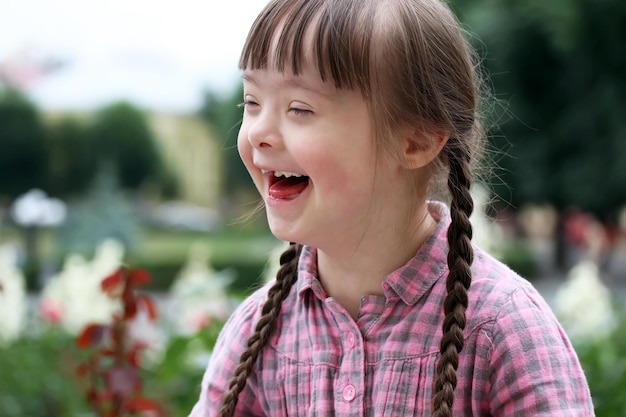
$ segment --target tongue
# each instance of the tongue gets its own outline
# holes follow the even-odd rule
[[[270,196],[274,198],[288,199],[292,199],[298,196],[308,185],[309,177],[297,177],[283,178],[279,180],[270,186],[268,191]]]

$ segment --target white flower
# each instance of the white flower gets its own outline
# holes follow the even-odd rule
[[[590,261],[582,261],[571,270],[566,281],[557,291],[554,304],[556,313],[559,317],[568,335],[575,341],[595,341],[609,334],[614,328],[616,324],[616,319],[609,290],[600,280],[598,266]]]
[[[230,274],[223,272],[216,272],[210,265],[208,249],[196,243],[191,249],[188,260],[170,288],[170,297],[171,306],[170,316],[174,321],[174,332],[181,334],[195,334],[204,326],[216,318],[225,319],[231,313],[231,303],[228,296],[227,287],[232,280]]]
[[[17,256],[16,248],[12,245],[7,244],[0,246],[0,346],[9,344],[20,336],[25,324],[27,306],[26,302],[25,281],[23,274],[16,266]]]
[[[65,330],[72,334],[78,334],[88,323],[110,323],[112,314],[121,309],[119,300],[112,299],[101,290],[101,281],[112,273],[122,264],[123,254],[123,247],[116,241],[109,240],[103,242],[98,248],[93,261],[89,262],[79,255],[75,254],[69,255],[66,260],[63,269],[46,284],[41,294],[40,307],[43,318],[50,322],[57,322],[62,325]]]
[[[129,338],[132,343],[140,343],[143,347],[142,356],[144,360],[143,365],[149,368],[156,366],[162,361],[168,337],[164,330],[160,328],[158,320],[151,320],[145,308],[140,304],[138,311],[136,316],[127,322],[127,329]]]
[[[54,226],[63,222],[66,216],[66,205],[60,200],[53,198],[49,198],[43,190],[33,189],[16,199],[11,211],[13,219],[19,224],[23,226]]]

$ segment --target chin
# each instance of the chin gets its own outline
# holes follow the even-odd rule
[[[298,239],[293,238],[295,237],[294,233],[291,233],[281,228],[277,227],[272,227],[270,224],[270,230],[271,232],[277,239],[288,242],[297,242],[299,243]]]
[[[303,243],[303,238],[302,234],[293,229],[293,227],[289,227],[289,225],[281,224],[278,222],[273,222],[268,219],[269,227],[272,234],[278,239],[286,242],[290,242]]]

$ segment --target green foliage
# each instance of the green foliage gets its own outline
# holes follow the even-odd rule
[[[35,105],[17,91],[9,88],[4,89],[0,88],[0,196],[14,198],[34,188],[44,188],[46,181],[46,166],[47,150],[45,130]]]
[[[626,100],[626,56],[621,49],[626,40],[626,3],[618,0],[529,0],[514,2],[490,0],[460,0],[456,2],[461,18],[477,33],[481,43],[475,42],[484,57],[483,64],[492,81],[497,96],[506,103],[508,115],[499,114],[502,131],[492,137],[493,146],[509,155],[500,161],[503,186],[495,187],[501,197],[517,206],[529,201],[554,203],[560,209],[575,206],[604,215],[617,211],[626,200],[626,165],[622,162],[626,150],[626,119],[622,116]]]
[[[52,195],[67,197],[79,195],[85,192],[93,180],[96,172],[96,157],[89,136],[89,131],[83,122],[70,118],[64,118],[57,125],[49,127],[49,147],[48,164],[49,170],[47,190]]]
[[[78,376],[77,369],[88,355],[79,350],[73,337],[54,329],[45,329],[42,333],[36,336],[22,338],[4,349],[0,348],[0,417],[59,417],[90,416],[94,415],[86,400],[85,381]],[[151,368],[142,369],[141,374],[145,384],[145,390],[153,398],[157,398],[167,417],[187,416],[199,397],[201,379],[207,362],[207,354],[213,347],[223,323],[215,320],[197,334],[186,337],[180,336],[169,339],[162,361]]]
[[[525,278],[531,280],[537,278],[538,274],[538,265],[534,254],[524,241],[512,241],[512,242],[505,244],[501,248],[501,254],[500,259],[513,270]]]
[[[261,259],[246,259],[242,257],[233,259],[219,259],[212,262],[212,266],[215,270],[220,271],[225,270],[232,274],[234,281],[231,285],[231,290],[241,293],[248,293],[253,289],[258,287],[267,262]],[[173,278],[180,272],[184,265],[185,259],[173,260],[163,260],[153,259],[151,260],[145,260],[136,264],[139,267],[148,270],[153,278],[151,283],[147,285],[148,290],[163,292],[168,291],[173,282]]]
[[[144,115],[139,109],[126,102],[118,102],[101,109],[95,116],[91,131],[94,152],[98,157],[100,163],[114,166],[122,188],[130,190],[137,190],[148,181],[158,183],[163,177],[164,170],[161,157]]]
[[[96,113],[91,124],[85,124],[68,116],[48,126],[41,121],[37,107],[21,93],[13,89],[0,89],[0,195],[11,200],[33,188],[43,189],[49,194],[64,198],[73,197],[84,193],[93,180],[98,168],[107,165],[114,166],[123,189],[136,191],[148,185],[158,188],[167,197],[176,196],[178,191],[177,177],[165,168],[160,154],[142,111],[128,103],[122,102],[105,107]]]
[[[206,122],[215,128],[223,144],[222,149],[222,154],[224,158],[224,166],[225,190],[228,197],[234,198],[238,195],[252,193],[256,193],[254,186],[245,167],[240,159],[237,148],[237,137],[242,118],[242,112],[238,105],[241,103],[243,94],[243,87],[240,85],[233,94],[225,98],[219,97],[213,93],[207,92],[204,99],[201,115]]]
[[[153,229],[144,230],[142,234],[142,243],[135,254],[129,259],[129,263],[148,270],[152,277],[152,282],[147,286],[152,291],[167,291],[187,261],[190,249],[195,244],[201,244],[208,248],[210,256],[210,265],[214,270],[232,274],[234,281],[229,289],[238,293],[245,294],[258,286],[269,257],[273,249],[279,242],[265,229],[261,231],[240,230],[234,225],[221,231],[211,233],[187,231],[172,231]]]
[[[597,417],[622,417],[626,415],[626,337],[626,312],[621,306],[617,311],[618,323],[615,329],[608,337],[591,342],[581,343],[575,346],[590,387]]]
[[[65,334],[53,331],[47,331],[38,336],[22,338],[6,348],[0,350],[0,417],[63,417],[84,415],[88,408],[80,389],[74,370],[78,358],[73,339]]]
[[[200,385],[208,360],[207,353],[214,347],[223,323],[216,321],[203,328],[198,334],[190,336],[177,336],[170,340],[161,363],[148,380],[148,387],[152,383],[155,393],[165,396],[169,399],[168,404],[164,404],[165,407],[176,408],[177,413],[170,409],[167,415],[176,416],[188,415],[200,396]]]

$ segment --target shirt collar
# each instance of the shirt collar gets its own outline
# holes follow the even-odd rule
[[[301,253],[299,261],[298,270],[297,291],[300,296],[305,290],[312,290],[315,295],[320,299],[323,300],[328,297],[318,278],[317,267],[317,248],[308,246],[304,246]]]
[[[437,223],[436,229],[418,250],[415,256],[402,267],[389,274],[383,282],[383,286],[386,292],[390,290],[401,298],[403,302],[409,305],[413,305],[430,290],[433,286],[448,270],[447,263],[448,245],[446,236],[450,220],[449,209],[441,202],[429,202],[428,207],[430,214]]]
[[[446,233],[450,222],[449,209],[441,202],[428,202],[428,210],[437,224],[434,232],[419,249],[415,256],[408,261],[405,265],[388,275],[383,282],[383,286],[387,299],[395,295],[408,305],[413,305],[432,288],[435,283],[447,272],[447,257],[448,249]],[[304,246],[299,260],[297,290],[300,295],[307,290],[312,290],[315,295],[323,301],[327,296],[318,278],[317,267],[317,248]]]

